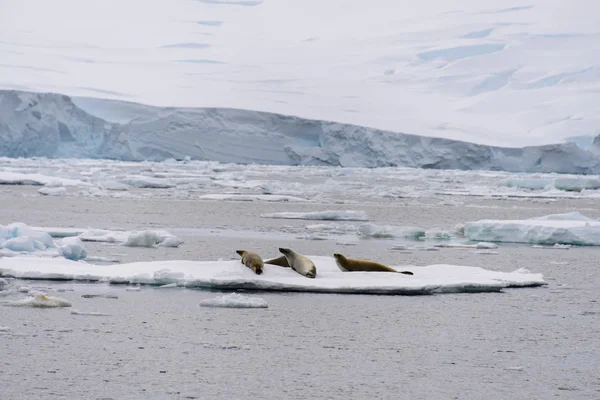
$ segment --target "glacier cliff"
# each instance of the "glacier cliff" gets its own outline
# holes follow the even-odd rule
[[[190,158],[223,162],[292,165],[326,165],[348,167],[382,167],[397,166],[421,168],[473,170],[501,170],[513,172],[547,172],[589,174],[600,174],[600,140],[596,140],[589,150],[585,150],[572,143],[514,148],[497,147],[439,138],[392,132],[353,125],[314,120],[263,112],[222,108],[162,108],[121,101],[71,97],[58,94],[0,90],[0,156],[14,157],[85,158],[102,158],[134,161]]]

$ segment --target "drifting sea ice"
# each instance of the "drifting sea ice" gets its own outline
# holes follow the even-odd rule
[[[483,220],[465,223],[465,237],[472,241],[501,242],[526,243],[532,244],[547,245],[561,244],[566,245],[581,245],[600,246],[600,221],[594,220],[576,212],[574,213],[556,214],[524,220]]]
[[[5,304],[6,306],[23,307],[46,308],[71,307],[72,304],[63,298],[57,297],[48,296],[41,293],[37,293],[33,296],[25,299],[7,302]]]
[[[179,260],[129,263],[117,265],[107,265],[99,268],[95,265],[58,258],[20,257],[0,258],[0,272],[3,276],[24,279],[47,279],[97,281],[106,281],[110,283],[160,285],[176,283],[181,287],[207,288],[226,290],[254,290],[340,293],[419,295],[465,292],[496,292],[508,287],[529,287],[545,285],[544,276],[521,269],[509,273],[486,270],[478,267],[439,264],[426,266],[391,266],[397,269],[412,270],[414,277],[395,273],[367,272],[341,272],[332,257],[318,256],[308,256],[316,265],[318,273],[316,279],[307,279],[288,268],[266,265],[262,275],[257,275],[237,260],[223,261],[191,261]]]
[[[362,211],[352,211],[348,210],[346,211],[326,210],[328,211],[310,212],[286,212],[262,214],[261,217],[266,218],[294,219],[315,220],[349,221],[367,221],[368,219],[367,214]]]
[[[206,307],[229,308],[269,308],[267,303],[263,298],[245,296],[237,293],[226,294],[228,295],[219,296],[214,298],[202,300],[199,306]]]

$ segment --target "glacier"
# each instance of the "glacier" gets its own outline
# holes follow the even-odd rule
[[[589,149],[583,149],[571,142],[518,148],[497,147],[454,140],[379,130],[372,128],[263,112],[223,108],[163,108],[112,100],[74,98],[61,94],[0,90],[0,156],[15,157],[84,158],[132,161],[155,161],[192,159],[244,164],[341,166],[346,167],[402,167],[469,170],[496,170],[514,172],[550,172],[580,174],[600,174],[600,139],[595,140]]]
[[[382,0],[349,2],[310,0],[196,1],[132,0],[119,4],[118,12],[102,3],[93,4],[64,0],[57,4],[41,0],[3,0],[0,16],[0,88],[33,91],[63,93],[72,96],[108,98],[165,107],[206,107],[254,110],[373,128],[499,146],[531,146],[572,141],[588,145],[600,126],[597,102],[600,77],[600,53],[596,50],[600,33],[598,18],[600,3],[594,0],[580,0],[567,4],[561,0],[502,0],[408,1]],[[114,117],[122,118],[123,109],[137,109],[124,104],[114,110]]]

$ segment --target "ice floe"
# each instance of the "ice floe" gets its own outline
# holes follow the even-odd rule
[[[238,293],[232,293],[200,301],[200,306],[205,307],[230,308],[268,308],[268,303],[262,298],[246,296]]]
[[[206,200],[220,200],[243,201],[255,201],[278,202],[305,202],[309,200],[300,197],[292,196],[281,195],[263,194],[206,194],[198,196],[199,199]]]
[[[499,291],[503,288],[537,286],[546,284],[542,275],[521,269],[511,272],[492,271],[477,267],[441,264],[425,266],[394,266],[394,268],[414,271],[414,277],[401,274],[362,272],[345,273],[340,271],[332,257],[320,256],[310,256],[317,268],[318,273],[316,279],[308,279],[287,268],[267,265],[262,275],[257,275],[236,260],[226,261],[185,261],[181,260],[142,262],[102,266],[62,259],[53,259],[22,256],[10,258],[0,258],[0,275],[22,279],[102,281],[113,283],[135,285],[143,284],[160,286],[176,282],[179,286],[231,290],[243,290],[300,291],[314,292],[415,295],[421,294]]]
[[[344,211],[328,210],[327,211],[309,212],[288,212],[270,213],[262,214],[261,217],[265,218],[288,219],[318,220],[347,221],[367,221],[368,218],[366,213],[362,211],[354,211],[348,210]]]
[[[7,306],[22,307],[47,308],[71,307],[71,303],[63,298],[50,296],[41,293],[37,293],[30,297],[20,300],[10,301],[3,304]]]
[[[52,196],[62,196],[66,195],[67,191],[65,187],[44,187],[40,189],[37,192],[43,195]]]
[[[31,227],[19,221],[5,226],[0,225],[0,254],[8,256],[14,256],[20,253],[34,253],[38,255],[53,256],[59,255],[72,260],[78,260],[87,258],[87,252],[83,244],[84,241],[113,243],[133,247],[178,247],[184,242],[180,239],[166,230],[123,231],[95,229]],[[96,261],[115,261],[109,259],[99,258]]]
[[[99,312],[86,312],[73,309],[70,313],[74,315],[93,316],[110,316],[110,314]]]
[[[523,220],[482,220],[465,223],[465,237],[472,241],[503,242],[523,243],[543,245],[579,245],[600,246],[600,221],[593,220],[579,213],[556,214]]]

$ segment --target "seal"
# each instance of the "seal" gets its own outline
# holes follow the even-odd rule
[[[306,257],[299,254],[288,248],[279,248],[279,250],[285,257],[287,261],[292,269],[300,274],[309,278],[315,278],[317,273],[316,268],[314,264],[311,260]]]
[[[246,266],[254,271],[258,275],[262,274],[264,265],[262,258],[257,254],[249,251],[243,250],[238,250],[235,252],[242,257],[241,262]]]
[[[389,272],[400,273],[408,275],[413,275],[413,273],[409,271],[397,271],[392,268],[382,264],[366,260],[350,259],[339,253],[334,253],[333,255],[336,261],[337,266],[341,271],[346,272],[366,271],[371,272]]]
[[[287,260],[285,256],[281,256],[279,257],[266,260],[263,262],[266,264],[276,265],[281,267],[290,268],[290,265]]]

